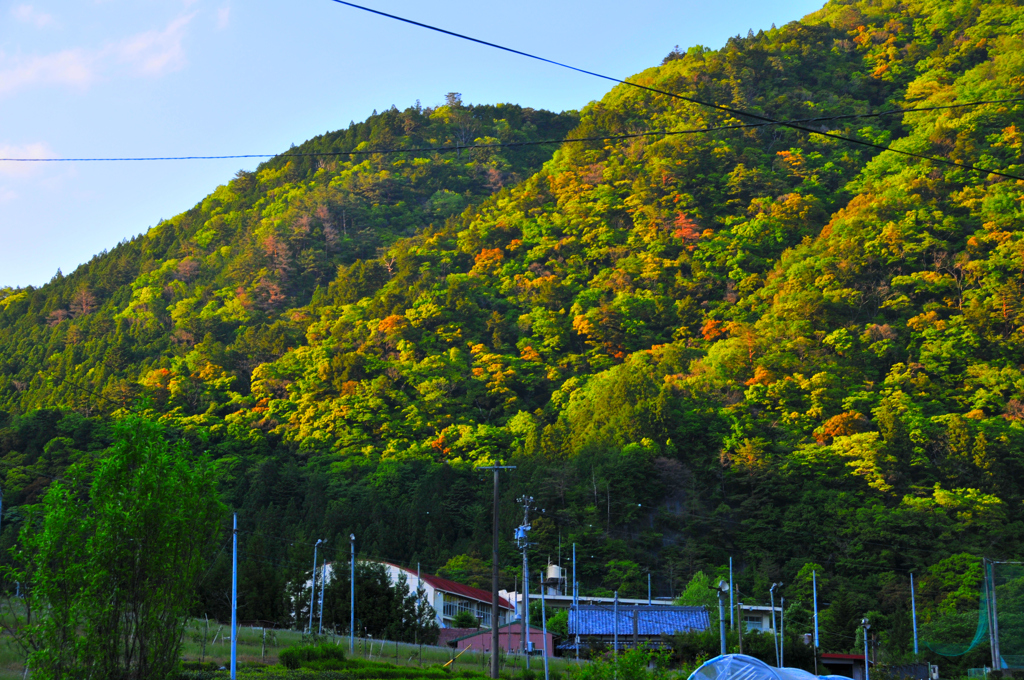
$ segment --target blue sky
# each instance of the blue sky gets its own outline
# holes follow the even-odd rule
[[[509,102],[555,110],[578,109],[607,92],[608,82],[391,21],[325,0],[130,0],[0,0],[0,157],[52,157],[212,155],[280,152],[313,136],[365,118],[375,109],[440,104],[446,92],[459,91],[467,103]],[[66,273],[98,252],[188,208],[243,168],[252,170],[259,161],[226,160],[129,163],[0,163],[0,285],[42,285],[60,268]],[[785,23],[819,8],[822,0],[694,0],[621,2],[549,0],[508,2],[365,0],[362,4],[617,77],[626,77],[658,63],[675,45],[721,47],[729,36]]]

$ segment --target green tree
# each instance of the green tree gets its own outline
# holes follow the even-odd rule
[[[452,618],[452,627],[457,628],[476,628],[480,625],[479,620],[468,611],[460,611]]]
[[[28,664],[35,678],[165,678],[179,663],[185,622],[224,508],[217,498],[212,466],[203,457],[192,461],[186,443],[169,444],[167,430],[142,417],[128,417],[115,424],[113,448],[93,466],[87,461],[71,468],[63,481],[54,482],[21,530],[18,547],[12,551],[16,566],[8,571],[8,577],[29,584],[25,617],[8,628],[30,651]]]

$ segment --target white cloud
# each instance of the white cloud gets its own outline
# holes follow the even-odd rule
[[[35,84],[52,84],[69,85],[83,89],[89,86],[95,78],[94,68],[96,59],[95,55],[80,49],[70,49],[47,55],[24,58],[9,58],[0,52],[0,95]]]
[[[230,7],[228,6],[217,9],[217,21],[216,26],[218,30],[223,30],[228,26],[230,17]]]
[[[0,144],[0,158],[52,158],[56,156],[45,143],[38,142],[21,145]],[[0,176],[23,178],[38,173],[46,163],[38,163],[18,161],[0,161]]]
[[[39,28],[45,27],[53,22],[52,15],[38,11],[28,4],[23,4],[12,7],[11,14],[18,20],[23,22],[32,24]]]
[[[165,29],[148,31],[137,34],[116,45],[114,50],[120,61],[131,64],[138,73],[149,75],[159,75],[182,68],[186,61],[182,45],[185,35],[185,28],[196,14],[192,13],[177,18],[170,22]]]

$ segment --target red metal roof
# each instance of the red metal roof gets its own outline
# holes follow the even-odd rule
[[[423,581],[438,590],[488,604],[492,603],[492,594],[485,590],[465,585],[434,575],[422,573],[420,576]],[[508,610],[514,610],[514,608],[506,599],[499,597],[499,607]],[[386,563],[402,570],[413,576],[416,573],[395,563]]]

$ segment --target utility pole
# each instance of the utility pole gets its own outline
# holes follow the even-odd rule
[[[743,637],[744,621],[741,615],[742,611],[742,602],[737,600],[737,618],[739,619],[738,634],[738,653],[743,655]]]
[[[523,614],[521,619],[522,633],[521,641],[527,670],[530,666],[529,641],[529,602],[530,578],[528,568],[528,548],[529,544],[527,534],[531,527],[529,523],[529,509],[535,498],[525,495],[516,500],[523,506],[524,515],[522,525],[515,530],[515,537],[518,546],[522,550],[524,589],[524,600]]]
[[[307,630],[308,634],[312,634],[312,623],[316,600],[315,596],[316,576],[317,551],[318,547],[323,541],[322,539],[318,539],[314,546],[314,554],[313,567],[311,575],[311,590],[310,605],[309,625]]]
[[[784,664],[784,596],[782,596],[780,604],[780,622],[779,641],[780,663],[780,669]]]
[[[355,592],[355,549],[354,547],[355,535],[350,533],[350,628],[350,657],[354,655],[354,650]]]
[[[993,670],[1001,670],[1003,666],[1000,649],[994,574],[994,561],[983,558],[983,565],[985,568],[985,577],[987,584],[989,603],[989,615],[991,623],[990,628],[991,644],[992,666]]]
[[[515,469],[515,466],[503,466],[495,465],[481,468],[485,470],[493,470],[493,533],[492,538],[493,542],[492,563],[492,620],[491,631],[492,635],[491,652],[491,678],[495,680],[499,677],[499,599],[498,592],[499,570],[499,473],[501,469],[510,470]]]
[[[230,676],[231,680],[236,680],[237,674],[237,584],[238,580],[237,557],[238,552],[237,543],[237,512],[233,516],[233,541],[232,574],[231,618]]]

